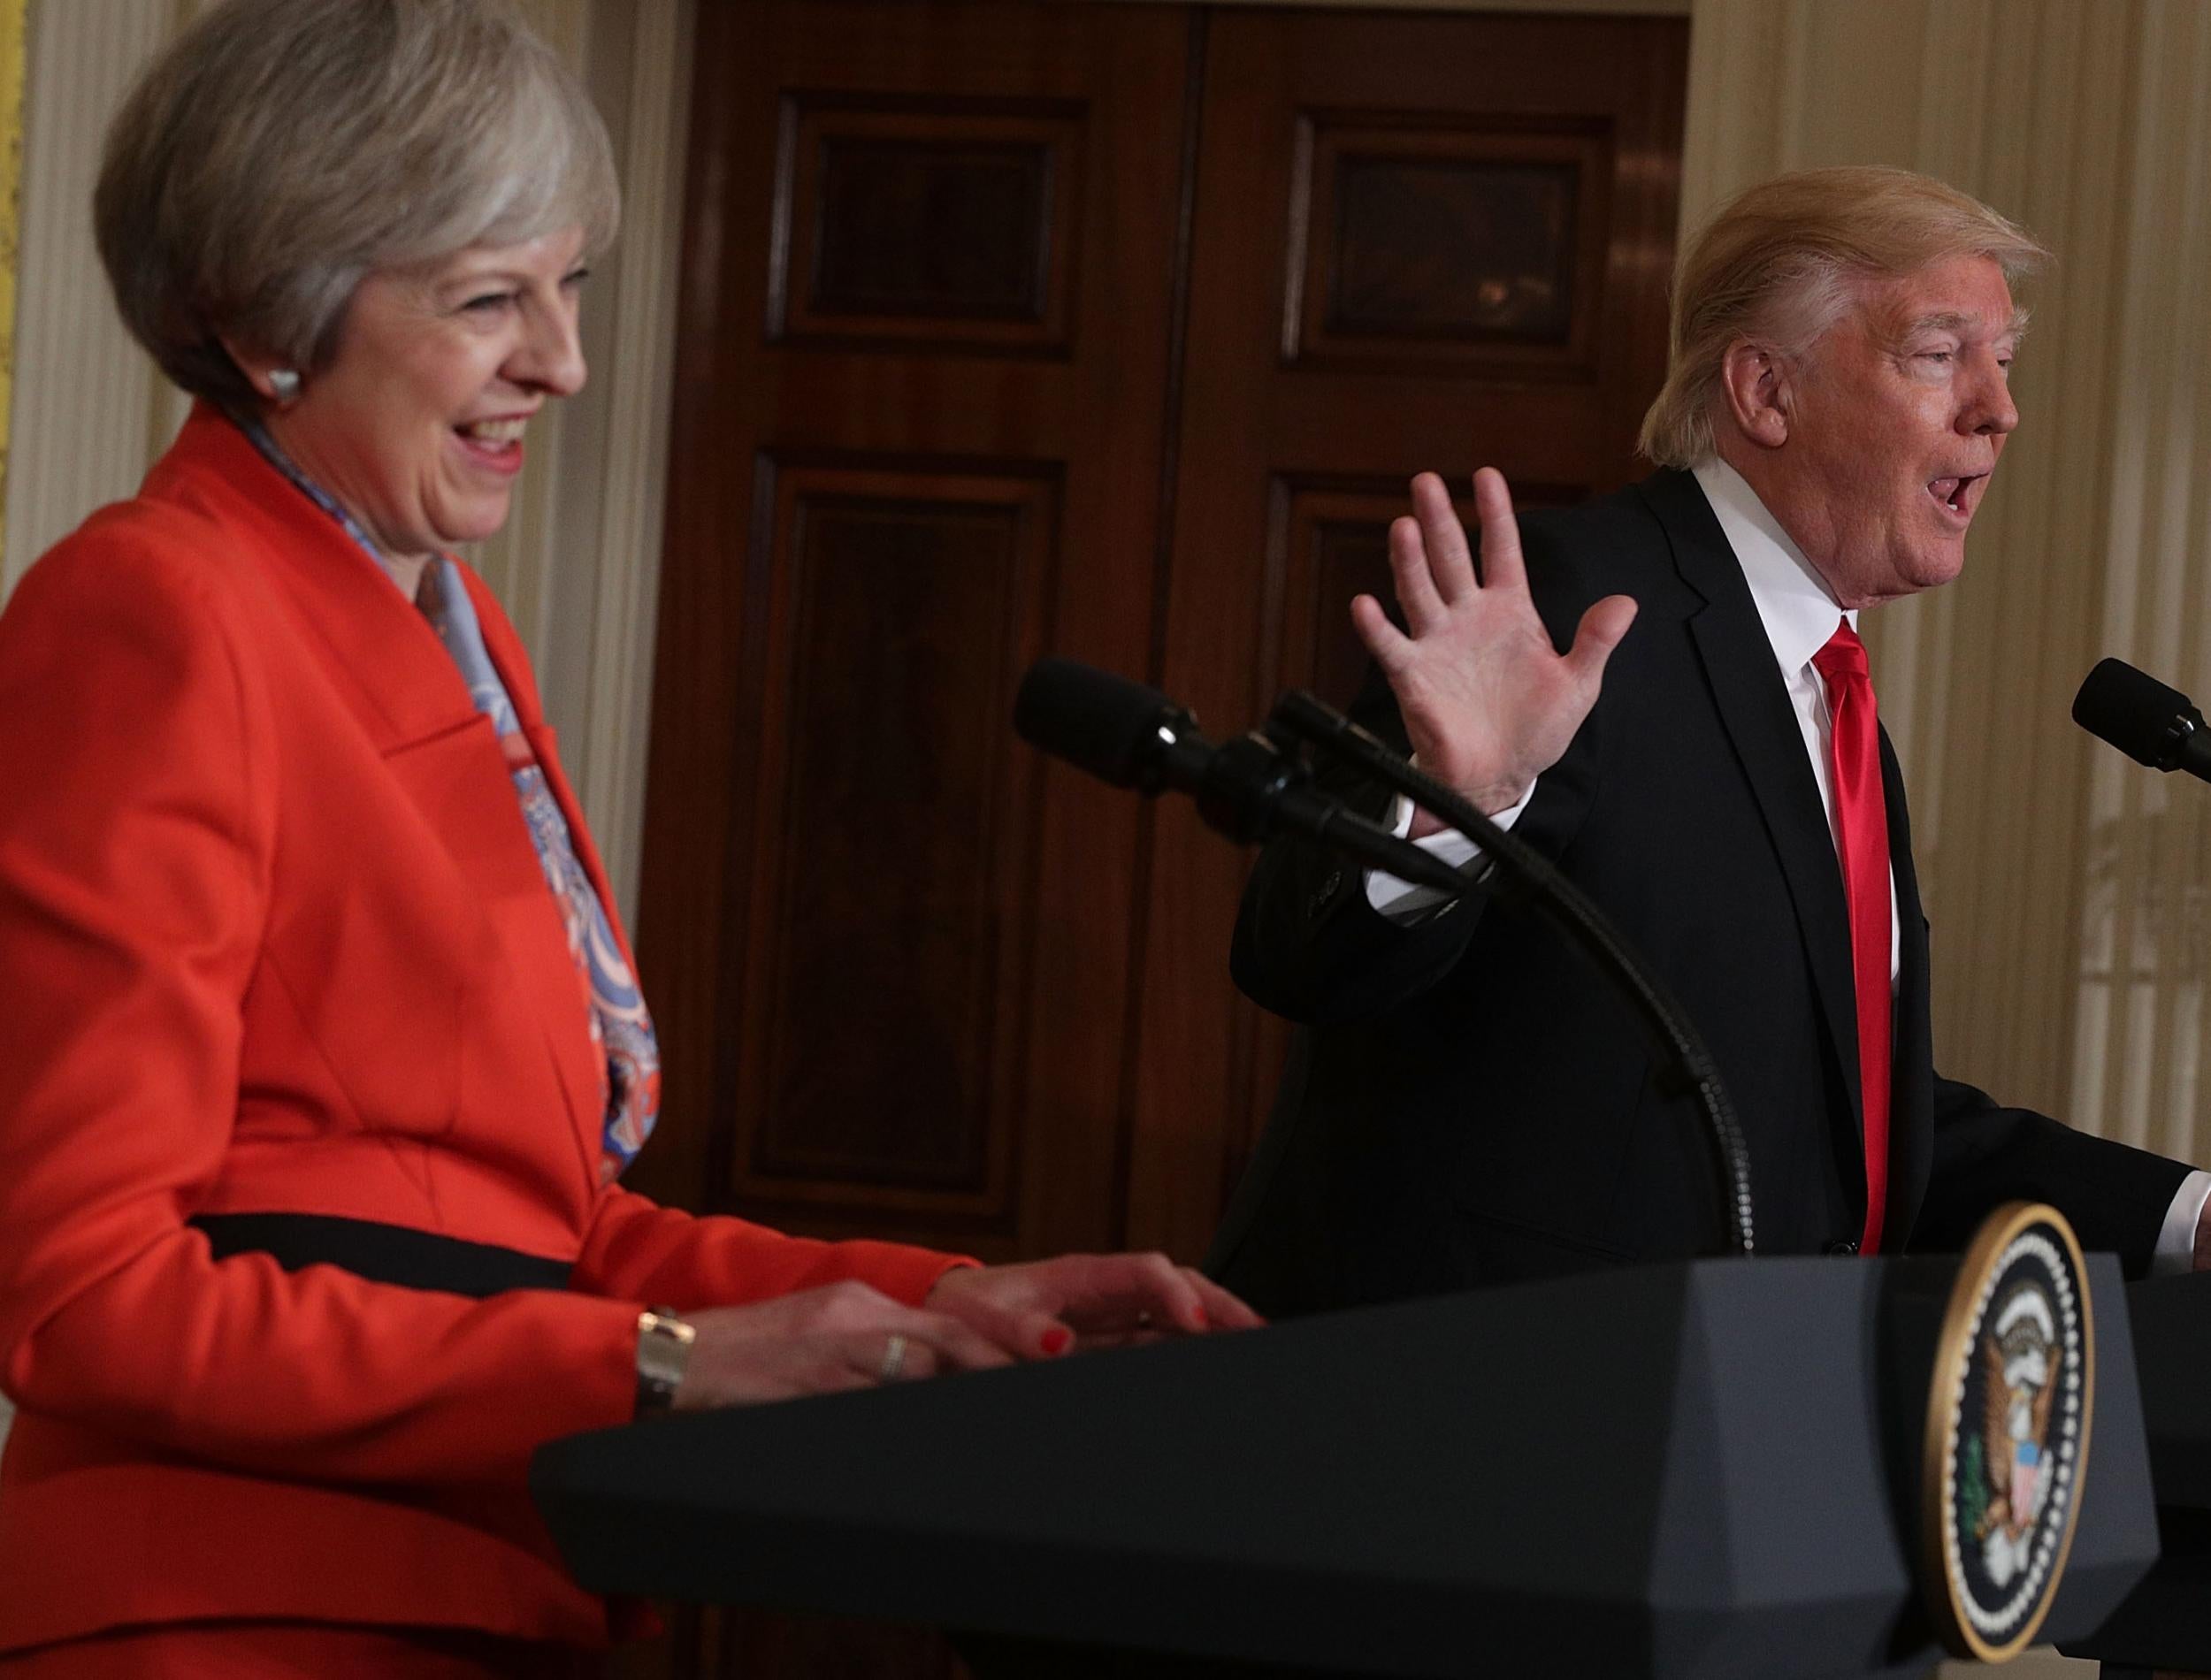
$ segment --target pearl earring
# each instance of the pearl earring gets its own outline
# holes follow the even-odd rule
[[[268,376],[270,386],[275,401],[280,404],[288,404],[297,400],[300,393],[302,383],[301,375],[295,370],[288,368],[278,368],[271,370]]]

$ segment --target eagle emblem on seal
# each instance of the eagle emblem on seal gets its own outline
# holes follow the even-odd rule
[[[1993,1585],[2002,1589],[2028,1567],[2035,1524],[2048,1498],[2049,1426],[2056,1390],[2051,1378],[2057,1361],[2058,1317],[2039,1280],[2024,1279],[2013,1286],[1985,1324],[1980,1356],[1985,1370],[1982,1415],[1977,1438],[1966,1442],[1960,1488],[1963,1524],[1982,1547],[1984,1565]]]

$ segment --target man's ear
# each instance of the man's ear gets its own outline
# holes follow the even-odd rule
[[[1746,440],[1760,447],[1779,448],[1789,439],[1794,396],[1788,366],[1767,347],[1747,338],[1730,344],[1722,361],[1722,384],[1727,416]]]

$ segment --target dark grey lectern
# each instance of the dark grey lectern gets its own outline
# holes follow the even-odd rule
[[[2099,1657],[2111,1679],[2160,1671],[2211,1674],[2211,1274],[2139,1282],[2126,1287],[2163,1552],[2155,1567],[2092,1633],[2061,1642],[2069,1654]]]
[[[786,1404],[687,1417],[553,1443],[537,1456],[532,1486],[576,1577],[601,1591],[884,1617],[1130,1652],[1394,1676],[1568,1674],[1771,1679],[1924,1669],[1938,1660],[1916,1607],[1918,1466],[1935,1322],[1956,1261],[1722,1260],[1616,1271],[1303,1320],[1254,1333]],[[2046,1638],[2082,1634],[2100,1624],[2156,1555],[2148,1474],[2116,1264],[2090,1261],[2100,1378],[2076,1541]]]

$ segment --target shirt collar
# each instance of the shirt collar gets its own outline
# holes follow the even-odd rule
[[[1778,663],[1787,675],[1802,671],[1834,634],[1839,615],[1855,629],[1858,613],[1841,609],[1812,565],[1738,471],[1715,456],[1692,470],[1740,567]]]

